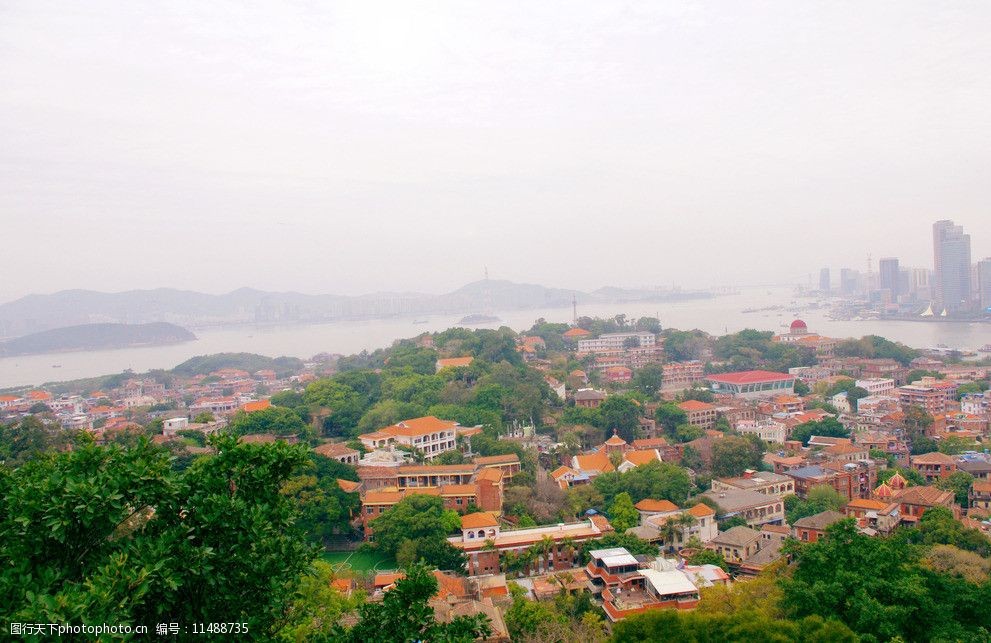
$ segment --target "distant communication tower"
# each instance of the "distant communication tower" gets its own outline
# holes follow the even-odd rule
[[[483,307],[483,313],[487,315],[492,315],[493,313],[491,286],[489,279],[489,273],[486,265],[484,269]]]
[[[577,305],[576,296],[573,292],[573,302],[572,300],[573,307],[573,325],[577,327],[577,318],[578,320],[577,311]]]

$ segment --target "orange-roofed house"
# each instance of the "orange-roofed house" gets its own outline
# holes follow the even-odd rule
[[[22,398],[20,396],[12,395],[0,395],[0,409],[12,407],[22,402]]]
[[[662,460],[658,450],[652,450],[630,451],[624,454],[624,461],[619,465],[618,469],[622,474],[633,468],[652,462],[661,462]]]
[[[710,429],[714,427],[718,415],[717,409],[714,405],[696,400],[689,400],[677,404],[679,408],[687,414],[688,423],[706,429]]]
[[[982,480],[978,479],[973,482],[968,495],[970,509],[979,510],[974,513],[979,513],[985,515],[991,512],[991,480]]]
[[[898,503],[901,515],[901,522],[913,525],[929,509],[938,506],[942,506],[951,510],[955,517],[959,518],[960,510],[955,503],[955,496],[953,492],[943,490],[930,486],[917,486],[906,488],[896,492],[893,501]]]
[[[396,445],[402,445],[420,450],[428,460],[436,457],[445,452],[455,450],[457,431],[460,426],[457,422],[437,419],[434,415],[406,420],[370,433],[359,436],[365,447],[371,450]]]
[[[873,499],[858,498],[850,501],[844,508],[845,515],[854,518],[859,528],[872,530],[883,535],[887,535],[897,527],[901,520],[899,504],[895,502]]]
[[[243,404],[240,408],[240,410],[250,413],[273,407],[271,403],[267,398],[263,400],[250,401]]]
[[[643,500],[635,505],[640,515],[640,527],[634,528],[629,532],[652,542],[666,540],[662,534],[665,523],[674,520],[679,521],[679,532],[675,534],[674,539],[665,543],[669,546],[676,548],[681,546],[693,537],[697,537],[704,545],[717,537],[718,529],[715,510],[703,503],[699,503],[688,509],[682,509],[666,500]],[[691,521],[681,522],[685,517]]]
[[[470,366],[474,358],[471,356],[461,356],[463,357],[445,358],[441,358],[436,361],[436,371],[438,372],[443,369],[448,368],[461,368]]]
[[[354,493],[359,491],[361,487],[361,483],[349,480],[341,479],[336,479],[337,484],[341,490],[347,493]]]
[[[572,457],[572,468],[577,471],[586,475],[590,478],[592,478],[603,473],[614,471],[615,469],[608,455],[604,450],[601,449],[591,454],[576,455]]]
[[[681,511],[679,507],[673,503],[665,499],[656,500],[654,499],[644,499],[634,505],[640,516],[641,524],[647,518],[655,516],[668,516],[673,515]]]
[[[589,331],[581,328],[576,327],[564,332],[562,336],[567,340],[575,341],[589,337],[593,334]]]
[[[609,367],[602,370],[602,376],[605,382],[622,383],[631,382],[633,374],[633,370],[625,366],[618,365]]]
[[[360,459],[360,452],[347,446],[346,444],[339,442],[329,442],[317,446],[313,450],[316,454],[333,459],[345,464],[357,465]]]
[[[909,465],[927,479],[925,480],[929,483],[949,476],[957,470],[957,465],[956,460],[952,457],[937,451],[916,456],[911,456]]]
[[[43,390],[31,390],[25,395],[26,399],[30,400],[32,402],[44,402],[52,399],[52,395],[48,392]]]
[[[521,464],[518,457],[514,452],[509,454],[489,456],[479,456],[474,458],[474,463],[480,467],[500,469],[507,480],[512,478],[515,474],[521,472]]]
[[[598,539],[614,530],[604,516],[596,515],[578,523],[565,523],[506,531],[502,531],[497,521],[489,514],[483,512],[462,516],[462,534],[447,539],[452,545],[464,551],[468,557],[468,575],[473,576],[500,573],[500,557],[505,551],[517,554],[539,542],[549,539],[554,543],[546,556],[540,556],[524,568],[524,574],[547,573],[575,568],[580,562],[581,543],[586,540]]]
[[[582,474],[568,466],[561,466],[549,474],[552,479],[558,484],[561,489],[566,489],[572,486],[577,486],[583,484],[587,484],[591,481],[588,475]]]

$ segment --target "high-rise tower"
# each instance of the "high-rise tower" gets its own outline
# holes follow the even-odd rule
[[[934,258],[934,298],[936,307],[952,312],[970,309],[971,299],[971,257],[970,236],[964,233],[963,228],[948,220],[941,220],[933,224]]]

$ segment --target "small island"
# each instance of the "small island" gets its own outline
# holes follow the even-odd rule
[[[100,350],[173,344],[193,340],[197,337],[185,328],[167,322],[156,322],[143,324],[100,323],[71,326],[43,331],[0,342],[0,357],[4,357],[88,350]]]
[[[492,323],[501,321],[499,317],[491,315],[481,314],[471,314],[462,318],[459,322],[460,324],[471,325],[476,325]]]

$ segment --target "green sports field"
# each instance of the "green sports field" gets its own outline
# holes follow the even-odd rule
[[[335,551],[333,552],[323,552],[320,557],[337,568],[339,565],[345,569],[351,569],[357,571],[367,571],[371,570],[378,571],[395,569],[396,565],[395,561],[388,557],[375,553],[343,551]]]

